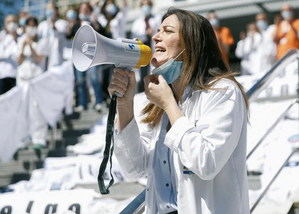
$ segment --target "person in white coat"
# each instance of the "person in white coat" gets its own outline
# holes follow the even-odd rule
[[[39,53],[39,43],[37,39],[37,32],[38,20],[34,17],[29,17],[25,20],[24,29],[24,34],[18,40],[18,46],[19,51],[17,61],[19,65],[17,71],[17,85],[20,86],[24,84],[28,84],[29,81],[39,75],[43,72],[45,64],[45,57]]]
[[[115,0],[105,0],[102,6],[98,15],[98,21],[105,29],[108,34],[111,34],[107,36],[114,39],[125,38],[126,38],[125,25],[126,27],[128,9],[126,0],[123,1],[123,7],[119,7],[116,2]]]
[[[263,59],[260,57],[259,52],[259,47],[261,44],[262,40],[262,36],[257,27],[255,23],[251,23],[247,25],[246,34],[245,36],[244,32],[240,32],[240,40],[237,44],[237,46],[235,52],[236,56],[240,58],[241,60],[241,73],[242,75],[246,75],[259,74],[260,72],[260,66],[262,62]]]
[[[66,46],[66,41],[65,32],[61,29],[67,29],[67,23],[65,20],[59,19],[59,10],[57,6],[51,2],[47,4],[46,13],[46,17],[48,18],[40,23],[37,29],[37,33],[40,40],[41,46],[41,50],[42,54],[46,56],[46,70],[51,68],[62,64],[64,60],[63,55],[63,51]]]
[[[269,71],[276,61],[275,57],[276,55],[276,46],[274,42],[274,38],[276,30],[275,24],[269,25],[267,18],[267,15],[264,13],[260,13],[256,15],[256,25],[261,35],[261,40],[257,50],[257,58],[261,59],[260,60],[259,63],[260,63],[258,72],[263,74],[268,71]]]
[[[207,19],[190,11],[175,9],[170,9],[163,17],[158,33],[154,35],[155,49],[151,62],[155,69],[152,74],[145,78],[145,93],[134,97],[136,82],[134,73],[118,68],[114,70],[109,89],[110,94],[117,93],[123,96],[117,99],[117,114],[115,136],[115,154],[122,168],[128,176],[137,177],[147,176],[146,199],[145,203],[146,213],[235,214],[244,214],[249,213],[248,191],[246,167],[247,102],[242,89],[224,62],[212,27]],[[141,109],[135,103],[141,103]]]
[[[15,86],[16,84],[16,80],[17,62],[16,62],[18,50],[17,41],[18,37],[17,32],[18,25],[17,24],[17,16],[10,14],[5,17],[5,21],[4,22],[5,26],[5,30],[2,34],[0,38],[0,95],[5,93]]]

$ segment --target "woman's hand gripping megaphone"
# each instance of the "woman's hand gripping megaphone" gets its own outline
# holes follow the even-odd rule
[[[117,103],[118,107],[124,106],[126,109],[126,104],[131,103],[134,97],[136,84],[135,73],[127,69],[123,68],[115,68],[113,71],[112,77],[108,88],[108,91],[111,97],[115,94],[118,96]]]

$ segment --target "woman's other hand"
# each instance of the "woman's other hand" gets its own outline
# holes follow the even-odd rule
[[[145,89],[145,93],[148,99],[153,103],[158,106],[165,111],[171,105],[176,105],[176,101],[174,97],[173,93],[170,87],[165,80],[162,75],[149,75],[144,78]]]
[[[168,116],[169,120],[172,126],[174,124],[176,120],[183,116],[183,114],[178,105],[171,89],[165,80],[162,75],[156,76],[158,75],[149,75],[144,78],[145,88],[145,93],[148,99],[153,103],[165,111]]]

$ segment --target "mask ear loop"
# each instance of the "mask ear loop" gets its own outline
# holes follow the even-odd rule
[[[173,59],[175,60],[186,50],[184,49]]]

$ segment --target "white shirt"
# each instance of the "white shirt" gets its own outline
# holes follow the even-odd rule
[[[180,106],[185,116],[178,119],[172,126],[166,135],[164,143],[173,151],[173,160],[175,168],[174,176],[176,177],[177,201],[178,213],[201,214],[249,214],[248,190],[246,168],[246,145],[247,113],[242,94],[238,87],[231,80],[220,80],[214,86],[215,90],[203,91],[194,91],[191,96],[187,97]],[[153,194],[152,166],[154,146],[160,131],[161,123],[152,129],[140,122],[140,110],[146,105],[145,101],[139,107],[134,104],[135,118],[119,133],[115,137],[115,153],[122,168],[129,176],[136,177],[147,176],[146,207],[146,213],[155,213],[153,209],[157,202]],[[186,168],[194,173],[183,174]],[[145,100],[144,96],[136,96],[137,98]]]
[[[4,78],[8,78],[8,77],[12,78],[16,77],[17,65],[16,59],[17,59],[18,48],[17,43],[11,34],[6,34],[0,42],[0,79]]]

